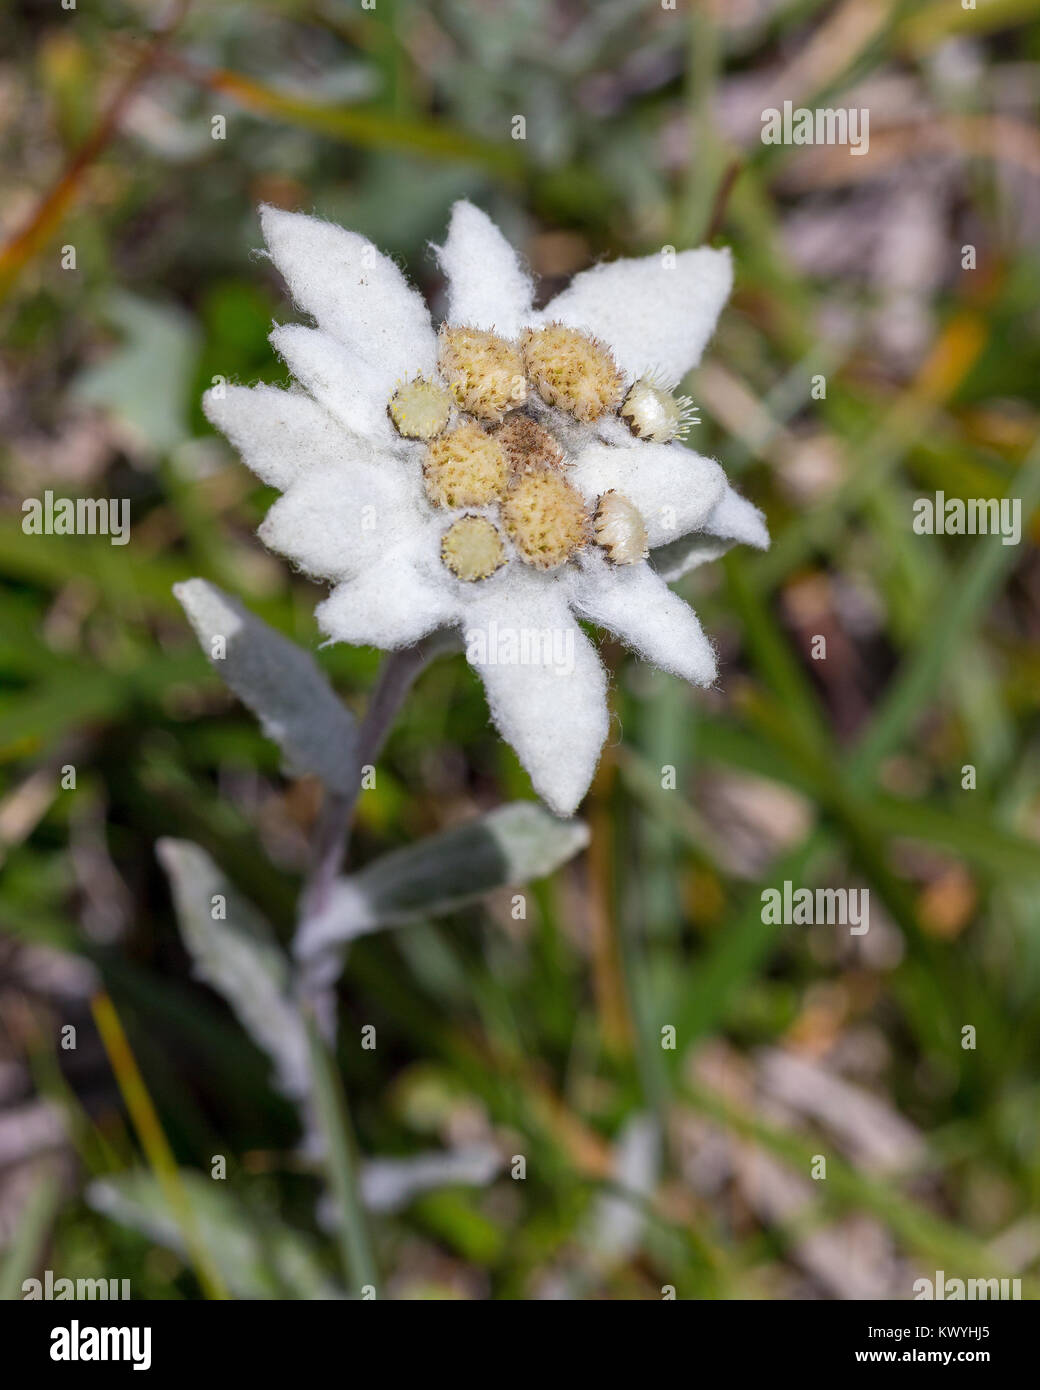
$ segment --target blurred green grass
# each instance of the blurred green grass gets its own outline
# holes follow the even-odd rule
[[[62,1204],[15,1204],[13,1259],[48,1245],[49,1265],[130,1278],[139,1297],[200,1296],[189,1261],[88,1206],[83,1180],[140,1164],[105,1061],[89,1044],[63,1082],[53,1065],[55,1026],[73,1008],[25,979],[41,945],[91,961],[114,999],[178,1163],[205,1173],[213,1153],[229,1155],[228,1220],[315,1233],[314,1182],[294,1156],[295,1120],[220,1002],[190,978],[152,847],[161,834],[197,840],[287,934],[316,789],[281,782],[276,752],[212,678],[169,591],[190,574],[222,584],[285,634],[316,648],[315,591],[262,551],[252,534],[270,501],[202,420],[197,401],[211,379],[283,380],[265,334],[287,308],[273,271],[257,258],[256,202],[266,199],[340,219],[393,252],[435,301],[439,287],[426,248],[462,194],[485,206],[526,250],[549,292],[594,258],[696,243],[712,225],[735,252],[738,289],[702,368],[687,384],[705,418],[696,438],[767,512],[775,546],[763,558],[740,553],[682,583],[721,646],[721,690],[702,697],[608,649],[619,729],[585,811],[595,836],[589,857],[534,890],[522,931],[500,904],[357,944],[342,991],[345,1030],[376,1024],[377,1054],[343,1043],[338,1060],[364,1154],[405,1154],[476,1131],[528,1156],[528,1181],[430,1194],[375,1225],[398,1294],[528,1297],[560,1276],[602,1297],[727,1297],[839,1292],[805,1266],[802,1226],[763,1216],[733,1173],[719,1192],[697,1185],[682,1132],[755,1142],[804,1176],[807,1154],[834,1155],[815,1226],[868,1212],[900,1258],[985,1274],[996,1235],[1022,1230],[1040,1195],[1040,950],[1038,565],[1032,545],[912,535],[911,500],[920,493],[1021,497],[1029,540],[1037,536],[1037,134],[995,96],[1015,74],[1037,72],[1036,4],[825,6],[809,3],[665,11],[623,0],[594,4],[380,3],[377,10],[281,2],[192,4],[90,163],[75,160],[149,39],[140,6],[110,3],[58,19],[29,5],[0,18],[3,174],[3,513],[0,517],[0,897],[8,978],[0,993],[3,1052],[70,1120]],[[513,756],[490,732],[480,688],[457,657],[424,674],[382,758],[378,790],[362,799],[357,861],[530,789]],[[894,219],[893,194],[922,179],[921,130],[953,132],[936,191],[944,268],[915,299],[925,328],[902,354],[885,337],[899,306],[874,261],[807,269],[795,217],[820,217],[854,243],[865,185]],[[752,1081],[764,1046],[825,1060],[864,1051],[855,1079],[925,1136],[916,1170],[880,1179],[815,1123],[779,1127]],[[742,140],[731,115],[746,90],[799,79],[798,100],[851,103],[852,82],[907,81],[928,115],[892,117],[886,166],[808,170],[798,151]],[[665,1120],[669,1155],[638,1245],[613,1265],[591,1259],[587,1229],[624,1123],[649,1107]],[[763,925],[759,890],[784,880],[867,884],[879,910],[880,956]],[[131,497],[132,544],[22,534],[20,502],[44,489]],[[362,708],[377,656],[336,646],[318,657],[351,707]],[[707,1085],[691,1054],[726,1056],[729,1093]],[[327,1235],[308,1255],[326,1280],[337,1276]],[[979,270],[959,271],[962,241],[978,242]],[[829,633],[828,662],[809,656],[815,632]],[[822,484],[798,472],[806,457],[824,460]],[[528,113],[528,141],[509,139],[515,113]],[[61,246],[76,246],[77,270],[57,270]],[[76,793],[60,790],[59,768],[76,765]],[[673,1054],[658,1045],[668,1023],[683,1041]],[[676,766],[680,791],[662,790],[663,765]],[[966,1023],[979,1029],[977,1051],[960,1047]],[[210,139],[212,115],[226,116],[227,139]],[[957,85],[958,62],[986,79]]]

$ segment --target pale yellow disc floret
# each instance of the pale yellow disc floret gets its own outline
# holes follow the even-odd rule
[[[450,508],[485,505],[494,501],[504,493],[509,479],[509,466],[500,443],[474,422],[468,421],[429,444],[423,466],[423,478],[428,498],[434,506]]]
[[[457,578],[469,582],[475,582],[489,577],[505,563],[506,555],[504,543],[495,526],[484,517],[469,514],[459,519],[444,533],[441,546],[441,557],[444,564]]]
[[[616,490],[610,490],[601,496],[594,518],[595,543],[602,548],[613,563],[620,565],[634,564],[648,557],[648,531],[641,514],[629,499]]]
[[[666,443],[685,436],[696,415],[691,399],[687,396],[676,397],[670,390],[646,376],[636,381],[627,394],[619,413],[636,437],[655,443]]]
[[[516,413],[509,416],[504,423],[494,431],[494,436],[500,443],[512,472],[518,474],[541,468],[561,468],[564,456],[562,448],[550,432],[527,414]]]
[[[508,533],[525,563],[541,569],[552,569],[562,564],[590,540],[590,519],[582,495],[557,472],[544,468],[522,474],[514,480],[501,507],[501,514]]]
[[[444,431],[448,422],[452,406],[451,394],[442,386],[420,376],[398,386],[388,404],[388,413],[397,430],[403,437],[427,441]]]
[[[522,406],[528,394],[521,354],[514,344],[488,331],[462,326],[441,328],[439,340],[439,364],[440,370],[460,409],[492,424],[501,421],[509,410]]]
[[[544,328],[526,331],[522,340],[524,364],[528,376],[546,403],[565,411],[584,423],[591,422],[606,412],[616,410],[622,396],[622,377],[608,348],[593,337],[561,324],[553,324]]]

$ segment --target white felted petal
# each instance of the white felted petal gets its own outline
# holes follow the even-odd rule
[[[433,370],[436,356],[436,340],[424,299],[410,286],[396,264],[362,236],[322,220],[265,206],[260,212],[263,234],[273,259],[288,284],[295,303],[333,337],[385,371],[391,380]]]
[[[662,546],[651,554],[651,566],[668,582],[674,581],[701,564],[719,558],[737,543],[746,544],[761,550],[769,549],[770,541],[763,514],[732,488],[728,487],[706,520],[702,529]]]
[[[704,247],[679,253],[672,258],[661,254],[600,264],[577,275],[566,289],[546,306],[542,318],[547,322],[558,321],[593,333],[609,345],[619,366],[630,380],[657,370],[672,385],[698,363],[732,287],[732,267],[729,251]]]
[[[593,506],[600,495],[614,488],[626,496],[640,512],[647,526],[650,547],[659,546],[703,525],[726,489],[725,473],[717,463],[681,446],[635,442],[631,448],[614,447],[600,443],[592,443],[579,455],[567,475]]]
[[[391,650],[412,645],[434,630],[452,625],[458,617],[458,605],[447,587],[433,581],[414,564],[408,546],[402,546],[367,568],[352,580],[339,585],[314,611],[320,628],[333,640]]]
[[[454,205],[445,246],[434,248],[440,265],[448,281],[448,322],[494,331],[501,336],[514,339],[530,320],[533,291],[531,279],[523,269],[513,248],[488,216],[468,201],[462,200]]]
[[[604,558],[591,553],[583,559],[581,580],[576,584],[572,604],[577,613],[608,629],[650,662],[699,686],[712,685],[718,671],[714,650],[692,609],[645,563],[629,566],[613,566]]]
[[[373,463],[350,453],[359,443],[341,434],[343,444],[339,457],[309,470],[271,507],[258,532],[267,547],[293,560],[298,567],[312,577],[334,580],[345,579],[376,563],[387,550],[409,538],[420,525],[420,483],[406,465],[387,457]]]
[[[209,421],[226,435],[246,464],[263,482],[283,490],[301,473],[335,458],[342,449],[343,437],[340,427],[321,406],[304,394],[266,386],[253,387],[225,386],[221,395],[215,387],[203,396],[203,409]]]
[[[605,673],[595,650],[567,610],[567,588],[547,580],[532,583],[514,582],[468,604],[462,628],[468,659],[484,682],[492,718],[502,737],[514,748],[538,795],[559,815],[572,815],[590,785],[608,729]]]
[[[321,331],[294,324],[277,326],[269,336],[271,342],[295,378],[348,430],[385,448],[393,448],[401,441],[387,415],[387,405],[394,386],[384,372],[374,367]]]

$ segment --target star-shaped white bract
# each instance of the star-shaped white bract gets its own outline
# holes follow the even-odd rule
[[[558,814],[571,815],[590,784],[608,728],[605,671],[578,618],[606,628],[649,661],[700,686],[716,679],[715,654],[693,611],[666,584],[739,541],[764,549],[769,542],[761,514],[729,487],[721,467],[679,443],[638,438],[615,408],[586,423],[547,402],[530,386],[518,410],[547,429],[564,454],[558,471],[588,504],[588,537],[556,568],[540,569],[520,553],[496,506],[435,506],[423,478],[428,442],[402,436],[387,408],[399,387],[418,378],[438,383],[438,336],[425,303],[394,264],[363,237],[318,219],[265,207],[260,214],[268,249],[298,305],[318,326],[278,325],[270,338],[298,384],[291,389],[229,386],[206,393],[205,410],[259,477],[283,492],[259,529],[263,541],[309,575],[334,585],[315,613],[329,639],[393,650],[412,645],[438,628],[457,627],[485,684],[493,720],[529,773],[536,791]],[[533,308],[533,285],[511,246],[485,214],[466,201],[455,205],[446,242],[435,250],[447,282],[447,325],[489,331],[516,344],[528,330],[562,324],[598,341],[617,365],[623,397],[638,381],[670,389],[697,363],[732,285],[729,252],[707,248],[604,263],[580,274],[543,311]],[[498,533],[503,560],[486,578],[461,579],[442,558],[445,533],[462,516],[483,516]],[[649,558],[609,546],[598,524],[606,496],[649,544]],[[450,429],[469,418],[453,407]]]

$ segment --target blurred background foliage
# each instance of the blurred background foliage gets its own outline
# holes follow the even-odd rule
[[[735,248],[737,289],[703,365],[686,383],[703,416],[694,438],[767,513],[775,546],[700,570],[681,585],[720,644],[720,686],[705,695],[606,647],[617,728],[586,806],[590,850],[529,893],[527,919],[513,920],[508,891],[479,908],[360,941],[341,985],[340,1069],[367,1160],[490,1152],[488,1171],[452,1181],[405,1177],[371,1216],[383,1297],[607,1297],[908,1297],[918,1274],[1040,1278],[1040,747],[1040,566],[1037,562],[1040,182],[1036,1],[725,0],[666,8],[648,0],[276,0],[58,4],[13,0],[0,15],[0,414],[0,860],[0,1293],[12,1297],[30,1272],[129,1279],[137,1298],[338,1296],[343,1281],[293,1109],[272,1090],[268,1067],[217,995],[192,978],[154,847],[161,835],[197,841],[286,936],[320,798],[315,784],[280,778],[277,751],[210,673],[170,589],[192,574],[210,578],[311,650],[317,592],[259,546],[253,533],[271,499],[204,424],[198,398],[214,378],[283,381],[266,332],[292,312],[258,247],[257,203],[314,211],[363,232],[397,257],[438,308],[443,290],[427,246],[463,194],[489,211],[527,255],[546,296],[595,259],[717,239]],[[420,679],[361,802],[354,863],[530,791],[461,656],[439,661]],[[869,887],[870,933],[762,925],[761,889],[783,883]],[[950,496],[1023,498],[1024,541],[914,535],[912,501],[940,490]],[[761,111],[783,103],[870,108],[870,152],[761,144]],[[53,493],[131,498],[131,543],[22,533],[21,502]],[[149,1158],[163,1134],[203,1253],[191,1251],[150,1178],[122,1102],[136,1065],[145,1089],[134,1116]],[[318,655],[349,707],[362,710],[378,655],[336,646]],[[227,1180],[208,1181],[213,1155],[227,1156]],[[357,1045],[364,1024],[377,1026],[377,1051]]]

